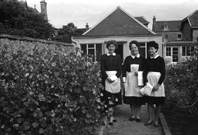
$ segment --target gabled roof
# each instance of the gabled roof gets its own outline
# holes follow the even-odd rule
[[[183,21],[188,20],[189,24],[191,27],[192,28],[198,28],[198,10],[195,11],[188,16],[181,21]]]
[[[121,7],[116,7],[118,8],[114,11],[104,19],[91,29],[90,29],[82,35],[85,36],[115,36],[132,35],[153,35],[157,33],[155,33],[145,26],[140,22],[138,20],[131,16],[120,8]]]
[[[136,19],[143,24],[148,25],[150,23],[146,20],[147,19],[142,16],[139,17],[135,17],[135,19]]]
[[[175,20],[171,21],[155,21],[153,24],[153,29],[151,29],[155,32],[165,32],[163,31],[171,32],[175,32],[180,31],[181,20]],[[166,24],[167,28],[165,31],[164,27]]]

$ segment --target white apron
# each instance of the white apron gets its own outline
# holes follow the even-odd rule
[[[140,92],[140,88],[142,88],[138,86],[138,78],[135,74],[134,72],[128,72],[127,74],[125,86],[125,96],[128,97],[134,96],[135,97],[142,97],[142,94]]]
[[[121,88],[120,83],[120,78],[117,78],[116,75],[117,71],[106,71],[106,72],[108,76],[109,77],[110,77],[112,81],[115,81],[111,83],[109,83],[106,78],[105,82],[105,90],[113,94],[115,93],[119,93]]]
[[[154,87],[158,82],[160,78],[161,74],[160,72],[149,72],[147,76],[148,82],[150,84]],[[154,91],[152,91],[150,96],[155,97],[165,97],[165,93],[164,84],[162,83],[159,88],[158,90]]]

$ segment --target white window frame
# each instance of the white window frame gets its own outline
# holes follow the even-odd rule
[[[172,48],[172,62],[177,63],[179,60],[179,48],[177,47],[170,47]],[[174,50],[173,49],[176,48],[177,50],[177,55],[174,54]],[[177,58],[177,62],[176,60],[175,62],[173,57],[176,56]]]
[[[94,51],[94,61],[96,61],[97,57],[96,59],[97,55],[96,57],[97,53],[96,55],[97,51],[96,49],[97,49],[96,45],[99,44],[101,44],[101,48],[102,47],[102,43],[90,43],[88,44],[80,44],[80,46],[83,45],[87,46],[86,47],[86,55],[89,55],[89,50],[93,49]],[[90,45],[93,45],[93,47],[88,46]],[[102,48],[101,49],[102,52]]]
[[[190,55],[190,54],[192,50],[192,46],[183,46],[182,49],[182,56],[191,56]],[[186,49],[184,51],[184,55],[183,54],[183,49]]]
[[[166,55],[167,56],[171,56],[172,55],[172,51],[171,47],[166,47]],[[167,55],[167,53],[169,54],[171,55]],[[167,49],[169,49],[171,50],[167,50]]]

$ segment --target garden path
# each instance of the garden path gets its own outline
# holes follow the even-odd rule
[[[152,126],[153,125],[145,126],[144,127],[144,123],[148,120],[148,116],[147,109],[146,105],[143,105],[141,109],[141,119],[142,121],[138,123],[136,121],[132,121],[132,122],[128,120],[130,116],[130,109],[128,105],[124,104],[116,107],[115,113],[115,117],[117,120],[117,122],[113,123],[115,124],[111,126],[107,124],[104,128],[103,126],[103,130],[101,130],[101,135],[161,135],[163,134],[162,130],[162,126],[161,125],[158,127],[157,128]]]

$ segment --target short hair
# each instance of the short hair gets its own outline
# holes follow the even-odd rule
[[[158,44],[154,41],[151,41],[147,43],[148,47],[149,49],[149,47],[153,47],[158,50],[159,48]]]
[[[139,50],[140,46],[140,45],[138,41],[134,40],[132,40],[129,44],[129,48],[131,51],[131,45],[134,44],[138,47]]]
[[[108,48],[112,43],[115,47],[116,50],[118,47],[117,42],[114,40],[111,40],[107,41],[106,47],[108,50]]]

